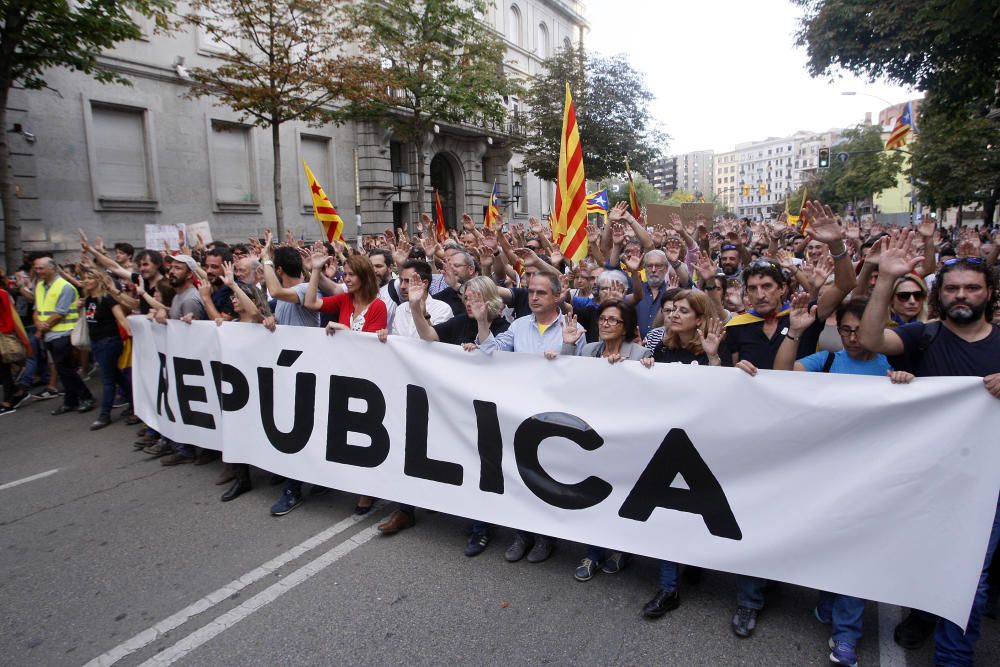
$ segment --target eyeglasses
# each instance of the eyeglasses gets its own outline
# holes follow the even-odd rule
[[[859,336],[860,327],[855,327],[855,328],[844,326],[838,326],[837,329],[840,335],[848,338],[852,336]]]
[[[622,319],[614,317],[600,317],[598,320],[599,325],[616,326],[623,323]]]
[[[926,298],[926,293],[922,291],[901,291],[895,293],[895,298],[903,302],[912,300],[919,301]]]

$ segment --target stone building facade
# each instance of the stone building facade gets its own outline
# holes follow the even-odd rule
[[[101,84],[84,75],[62,69],[48,72],[49,91],[13,91],[8,107],[8,127],[25,250],[70,251],[78,247],[76,228],[106,239],[144,245],[145,224],[210,222],[214,238],[235,242],[274,227],[271,131],[240,122],[237,113],[208,99],[189,99],[185,68],[213,66],[220,50],[207,35],[193,28],[161,36],[145,25],[143,39],[118,45],[101,58],[102,65],[130,78],[132,87]],[[416,152],[413,146],[396,142],[389,130],[371,122],[313,127],[291,121],[280,128],[284,225],[298,238],[319,236],[301,163],[306,160],[345,221],[345,236],[352,240],[358,233],[355,210],[358,204],[364,234],[377,233],[391,225],[412,224],[417,219]],[[553,199],[552,185],[527,172],[511,146],[522,110],[518,99],[508,98],[508,120],[502,127],[438,126],[426,140],[424,210],[431,211],[432,187],[441,192],[450,226],[466,211],[480,220],[495,178],[503,199],[511,199],[514,182],[520,183],[521,200],[509,203],[508,218],[524,218],[549,212]],[[505,38],[507,66],[513,75],[530,77],[539,71],[541,61],[561,47],[578,45],[588,32],[583,3],[570,0],[500,0],[483,18]]]

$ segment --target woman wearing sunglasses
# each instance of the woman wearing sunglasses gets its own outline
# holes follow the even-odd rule
[[[911,273],[899,278],[895,281],[889,315],[891,321],[890,328],[913,322],[921,322],[927,319],[926,303],[928,291],[926,283],[921,277]]]

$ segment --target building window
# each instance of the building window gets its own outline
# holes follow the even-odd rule
[[[548,28],[543,22],[538,27],[538,45],[537,43],[538,55],[543,59],[548,58],[550,54],[550,44]]]
[[[508,17],[509,21],[508,28],[508,37],[511,42],[518,46],[522,46],[522,18],[520,10],[517,5],[511,5]]]
[[[96,103],[90,103],[90,156],[95,204],[98,209],[139,210],[155,210],[157,206],[154,173],[150,156],[152,146],[149,136],[147,110]]]
[[[219,210],[233,209],[240,210],[259,208],[257,193],[252,144],[251,127],[240,124],[213,119],[210,124],[210,134],[212,179],[215,202]]]
[[[563,48],[566,50],[571,50],[573,47],[572,42],[569,37],[565,37],[563,41]]]
[[[330,154],[331,140],[327,137],[302,134],[299,142],[300,158],[308,164],[316,180],[330,199],[336,206],[334,185],[331,170],[331,158]],[[301,197],[303,212],[312,213],[313,209],[311,192],[304,171],[300,169]]]

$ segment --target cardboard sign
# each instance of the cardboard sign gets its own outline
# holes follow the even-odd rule
[[[184,238],[186,225],[182,224],[165,225],[145,224],[145,248],[159,251],[163,250],[165,241],[171,250],[179,250],[181,244]]]
[[[214,241],[211,232],[209,221],[203,221],[186,225],[186,232],[188,239],[188,245],[193,246],[197,243],[199,234],[206,246]]]
[[[669,233],[673,231],[670,221],[672,215],[682,216],[682,207],[659,204],[647,204],[646,211],[646,225],[662,232]]]
[[[715,206],[711,203],[684,203],[681,207],[681,217],[684,222],[691,222],[703,217],[707,221],[711,221],[713,217]]]

